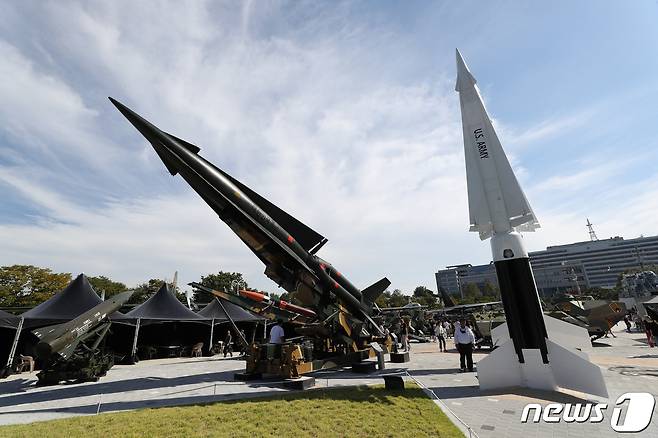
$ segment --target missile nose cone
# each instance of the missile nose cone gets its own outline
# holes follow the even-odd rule
[[[455,90],[459,92],[463,91],[467,86],[474,86],[477,82],[476,80],[470,72],[459,50],[456,49],[457,78]]]
[[[120,102],[110,97],[108,97],[112,103],[128,120],[147,140],[152,141],[163,133],[154,125]]]

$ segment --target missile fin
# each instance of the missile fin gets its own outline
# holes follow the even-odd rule
[[[314,230],[309,227],[280,208],[267,200],[239,181],[217,167],[216,169],[220,172],[234,184],[248,197],[294,238],[307,252],[325,238]]]
[[[68,359],[72,354],[75,350],[79,343],[79,341],[77,340],[73,342],[68,346],[62,350],[57,353],[64,359]]]
[[[191,152],[195,154],[199,154],[198,153],[201,149],[197,146],[177,137],[169,133],[164,133],[185,148]]]
[[[39,340],[56,338],[62,335],[67,331],[68,327],[68,323],[59,324],[48,326],[33,330],[32,334],[36,336]]]
[[[174,176],[178,173],[177,167],[176,166],[167,156],[160,152],[160,150],[154,144],[154,149],[157,154],[160,158],[171,175]]]
[[[385,277],[373,284],[362,290],[363,301],[369,305],[372,305],[379,296],[390,286],[391,282]]]

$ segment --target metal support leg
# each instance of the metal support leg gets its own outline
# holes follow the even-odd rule
[[[16,352],[17,345],[19,340],[20,334],[22,330],[24,319],[25,318],[21,317],[18,324],[15,335],[10,352],[7,363],[7,369],[10,369]]]
[[[136,355],[137,351],[138,336],[141,323],[141,318],[138,318],[137,321],[135,328],[134,338],[133,343],[131,354],[131,359],[134,359]]]

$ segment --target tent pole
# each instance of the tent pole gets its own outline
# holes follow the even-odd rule
[[[246,352],[249,348],[249,345],[244,337],[231,317],[226,310],[223,304],[220,300],[216,298],[222,309],[224,313],[228,319],[236,333],[236,335],[243,345]]]
[[[24,318],[20,317],[19,323],[17,327],[15,336],[12,345],[8,359],[7,364],[7,368],[11,368],[16,351],[17,346],[22,328],[24,320]]]
[[[208,351],[212,354],[213,338],[214,332],[215,318],[212,318],[211,325],[210,335]]]
[[[252,329],[252,336],[251,343],[252,345],[255,344],[255,337],[257,329],[258,323],[258,321],[256,321],[254,327]]]
[[[264,323],[263,340],[263,342],[267,342],[267,320],[266,320],[262,323]]]
[[[133,344],[132,348],[131,357],[132,358],[136,356],[137,348],[138,336],[141,323],[141,318],[138,318],[137,321],[135,329]]]

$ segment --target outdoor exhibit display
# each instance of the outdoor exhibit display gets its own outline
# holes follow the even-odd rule
[[[106,351],[102,344],[111,325],[108,316],[118,310],[132,295],[133,291],[128,291],[113,296],[68,322],[40,328],[32,331],[38,340],[35,351],[37,358],[42,361],[42,370],[37,374],[38,380],[37,385],[52,385],[64,381],[97,381],[99,377],[104,376],[114,363],[113,353]]]
[[[270,373],[296,377],[303,373],[330,365],[357,362],[374,354],[370,347],[371,340],[383,341],[387,335],[371,318],[374,300],[391,284],[386,277],[361,291],[330,264],[316,255],[327,239],[200,156],[200,148],[161,130],[122,104],[109,98],[119,110],[150,143],[171,175],[179,174],[254,253],[265,265],[265,274],[277,284],[292,295],[296,305],[312,310],[316,316],[307,324],[293,329],[298,337],[295,342],[273,347],[267,344],[253,346],[248,357],[248,374]]]
[[[606,397],[608,393],[601,369],[589,361],[584,349],[590,346],[587,330],[544,315],[527,252],[520,231],[535,231],[539,224],[515,176],[487,113],[474,77],[457,50],[457,79],[456,90],[459,94],[462,120],[470,222],[470,231],[479,233],[481,240],[489,239],[507,322],[492,330],[492,339],[497,348],[477,364],[480,388],[485,389],[518,386],[549,390],[561,387]]]

